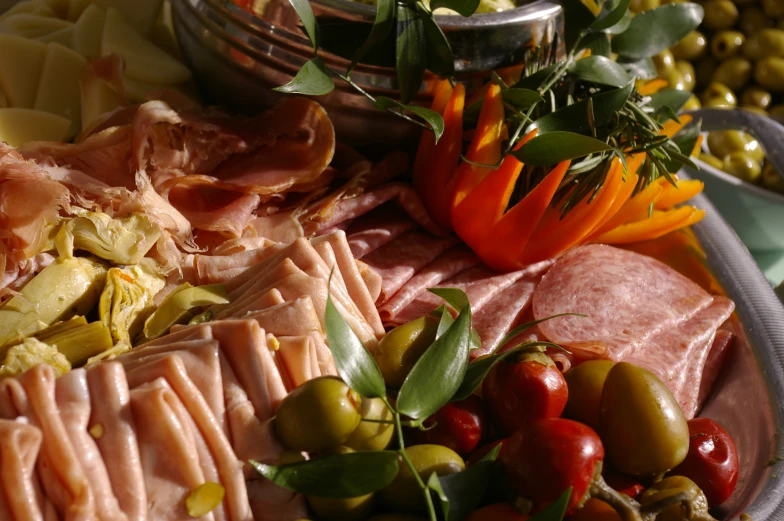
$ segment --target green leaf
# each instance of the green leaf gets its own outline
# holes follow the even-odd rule
[[[467,294],[464,291],[457,288],[428,288],[428,291],[440,297],[457,311],[460,312],[470,304]]]
[[[464,377],[468,363],[471,322],[471,313],[470,306],[466,306],[449,329],[427,349],[414,366],[406,378],[399,391],[397,402],[398,411],[414,420],[422,421],[434,413],[451,399]]]
[[[374,359],[334,305],[330,295],[328,295],[325,313],[325,326],[327,339],[339,375],[350,387],[361,395],[370,398],[386,396],[386,389],[383,377]]]
[[[305,31],[313,46],[314,52],[318,49],[320,44],[319,39],[319,29],[317,21],[310,4],[309,0],[289,0],[290,4],[293,6],[305,30]]]
[[[658,74],[655,64],[651,58],[644,58],[640,60],[633,61],[629,61],[619,58],[618,63],[631,75],[639,79],[649,80],[655,78]]]
[[[366,40],[356,52],[348,69],[349,74],[372,48],[378,45],[387,38],[395,23],[396,4],[395,0],[376,0],[376,15],[372,29]]]
[[[676,113],[681,110],[685,104],[693,94],[689,91],[672,89],[665,89],[651,95],[650,107],[657,111],[665,106],[670,108]]]
[[[556,131],[537,136],[524,145],[521,149],[512,153],[517,159],[527,165],[536,166],[552,166],[564,161],[583,157],[594,153],[612,150],[611,146],[590,136],[564,131]]]
[[[623,20],[624,16],[628,13],[631,0],[621,0],[616,7],[615,7],[606,15],[594,21],[591,25],[591,29],[597,31],[603,31],[617,25],[619,23]]]
[[[431,489],[436,491],[442,503],[442,507],[446,507],[444,518],[449,521],[463,521],[478,507],[486,491],[492,477],[501,470],[500,464],[492,459],[484,459],[458,473],[451,474],[436,478],[438,484],[432,483],[429,479],[428,484]],[[500,445],[496,448],[500,450]]]
[[[462,400],[472,395],[486,377],[490,371],[497,363],[510,356],[533,347],[541,346],[562,349],[559,345],[548,342],[527,342],[516,347],[503,352],[479,359],[470,363],[466,371],[465,376],[458,389],[453,396],[451,401],[457,401]]]
[[[469,17],[475,13],[480,4],[480,0],[432,0],[430,4],[431,10],[434,11],[439,8],[447,8],[457,12],[464,17]]]
[[[449,328],[454,323],[454,319],[449,310],[443,305],[439,307],[440,311],[439,322],[436,333],[436,339],[442,336]]]
[[[519,110],[525,110],[537,103],[545,101],[540,94],[533,90],[521,88],[510,88],[502,91],[502,96],[504,101],[512,105]]]
[[[692,31],[698,27],[703,18],[704,10],[701,5],[693,3],[666,4],[658,8],[640,13],[633,18],[627,30],[620,34],[616,35],[612,42],[613,51],[622,56],[636,60],[652,56],[674,45]]]
[[[444,521],[450,521],[449,513],[450,507],[449,499],[443,489],[436,472],[432,472],[426,483],[427,488],[431,491],[434,492],[438,501]]]
[[[435,137],[436,144],[444,132],[444,122],[443,118],[439,113],[427,108],[414,105],[404,104],[390,98],[383,96],[378,96],[374,104],[375,108],[386,110],[398,108],[411,112],[426,122],[434,133]]]
[[[253,461],[249,462],[259,474],[280,486],[296,492],[317,497],[334,498],[351,498],[371,493],[382,489],[395,478],[399,471],[398,454],[394,451],[363,451],[353,453],[328,455],[313,460],[278,466],[269,465]]]
[[[512,87],[515,88],[527,89],[537,91],[546,79],[558,68],[559,64],[554,64],[521,79]]]
[[[562,521],[565,515],[568,504],[571,497],[572,489],[571,487],[560,496],[557,501],[530,518],[529,521]]]
[[[306,62],[293,79],[285,85],[271,89],[278,92],[316,96],[324,95],[330,93],[334,88],[334,82],[327,72],[323,62],[320,57],[316,57]]]
[[[562,131],[567,131],[591,135],[593,126],[602,127],[610,123],[613,117],[626,103],[634,87],[634,83],[630,82],[625,87],[611,90],[591,97],[591,101],[583,100],[572,105],[564,107],[535,121],[531,128],[539,128],[539,135],[537,139],[547,132]],[[593,105],[593,125],[588,116],[589,112],[589,103]]]
[[[493,352],[495,352],[502,347],[508,342],[532,327],[555,318],[566,316],[587,317],[587,315],[572,313],[563,313],[549,316],[542,319],[531,321],[517,326],[507,333],[493,348]]]
[[[672,142],[677,146],[683,158],[674,157],[663,161],[668,172],[676,172],[685,165],[697,169],[690,158],[691,153],[694,148],[701,133],[701,125],[699,122],[687,126],[672,138]]]
[[[415,4],[420,8],[420,15],[424,25],[426,40],[427,40],[426,47],[427,51],[426,62],[427,69],[442,77],[451,77],[455,73],[454,65],[455,59],[450,45],[440,26],[437,24],[431,13],[423,11],[420,3]]]
[[[426,67],[426,59],[427,51],[424,22],[420,14],[412,7],[406,4],[400,3],[397,7],[397,30],[396,53],[396,66],[398,85],[403,103],[408,103],[415,97],[421,88]]]
[[[594,32],[585,36],[581,42],[581,48],[586,49],[590,49],[592,56],[599,56],[610,57],[611,51],[611,44],[609,36],[604,32]]]
[[[609,35],[615,35],[620,34],[626,31],[631,23],[633,17],[631,12],[627,11],[619,22],[605,31]]]
[[[589,56],[589,57],[576,61],[569,71],[572,75],[581,80],[599,84],[607,85],[617,87],[623,87],[630,83],[630,79],[623,67],[614,61],[603,56]]]

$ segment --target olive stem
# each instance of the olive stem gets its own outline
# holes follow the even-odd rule
[[[588,491],[590,497],[599,499],[607,503],[616,511],[623,521],[652,521],[654,518],[642,517],[639,504],[631,498],[612,489],[604,480],[600,473],[592,481]]]
[[[430,521],[437,521],[435,509],[429,489],[419,475],[419,474],[406,452],[405,447],[401,421],[399,412],[395,411],[396,432],[397,431],[399,447],[398,452],[410,469],[415,479],[423,492],[427,506]]]

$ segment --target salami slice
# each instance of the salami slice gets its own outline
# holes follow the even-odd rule
[[[395,207],[386,205],[374,210],[353,223],[347,230],[347,237],[350,249],[355,258],[361,258],[393,240],[402,234],[417,226],[414,221],[405,216],[401,216],[401,212]]]
[[[718,377],[731,346],[734,335],[729,331],[720,328],[716,335],[707,357],[702,373],[702,377],[699,386],[696,408],[697,411],[704,404],[711,392],[714,383]]]
[[[523,277],[494,298],[478,312],[474,316],[474,326],[482,341],[481,348],[472,351],[471,356],[475,357],[490,353],[501,339],[511,330],[528,307],[540,277]]]
[[[420,230],[414,230],[406,233],[363,258],[363,262],[375,270],[382,277],[382,287],[377,302],[383,302],[393,295],[420,270],[457,242],[455,238],[438,238]]]
[[[421,270],[407,282],[389,299],[379,307],[379,313],[383,322],[388,323],[394,319],[399,312],[430,287],[434,287],[443,281],[449,279],[461,272],[477,265],[480,261],[471,250],[462,244],[448,250]]]
[[[561,313],[582,313],[588,317],[560,317],[541,324],[540,329],[550,341],[575,348],[593,348],[614,359],[623,359],[625,355],[638,349],[659,332],[674,329],[679,324],[688,320],[714,301],[710,295],[690,280],[659,261],[643,255],[603,245],[590,245],[571,250],[561,257],[543,278],[533,297],[534,316],[538,319]]]

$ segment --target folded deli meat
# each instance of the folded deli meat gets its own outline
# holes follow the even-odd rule
[[[444,302],[429,288],[459,288],[468,295],[480,344],[470,355],[474,358],[533,339],[561,344],[569,353],[547,351],[562,371],[591,358],[629,361],[653,371],[670,388],[688,419],[694,416],[709,393],[733,340],[728,322],[734,303],[650,255],[599,244],[587,244],[550,259],[504,273],[486,267],[469,247],[431,218],[411,184],[394,180],[410,168],[406,153],[393,152],[374,162],[337,142],[325,111],[315,102],[294,98],[258,118],[240,120],[217,113],[198,113],[158,101],[117,110],[72,143],[29,143],[20,152],[0,142],[0,304],[29,298],[24,289],[35,276],[65,258],[87,260],[86,251],[103,259],[88,266],[114,282],[113,291],[101,296],[101,319],[111,330],[109,356],[79,359],[69,371],[41,363],[14,377],[0,379],[0,521],[178,521],[196,518],[208,521],[294,521],[309,517],[303,497],[262,479],[247,462],[280,463],[283,452],[270,421],[286,395],[309,379],[338,373],[324,332],[327,297],[371,353],[388,329],[429,314]],[[183,288],[218,284],[225,293],[192,320],[173,320],[156,335],[134,324]],[[207,513],[194,513],[190,499],[207,482],[219,483],[225,493]],[[516,325],[563,314],[573,314],[547,320],[505,342]],[[34,321],[14,333],[33,335],[42,330]],[[128,298],[136,307],[111,307]],[[144,271],[147,260],[157,268],[152,275]],[[116,348],[130,338],[135,347]]]

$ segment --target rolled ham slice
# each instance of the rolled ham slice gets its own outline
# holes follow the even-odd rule
[[[38,428],[19,421],[0,419],[0,519],[11,521],[43,521],[44,517],[38,499],[38,495],[35,486],[35,470],[36,462],[42,442],[42,432]]]

